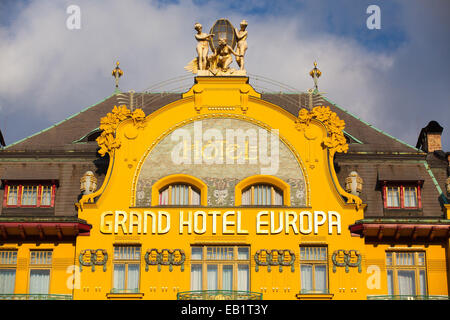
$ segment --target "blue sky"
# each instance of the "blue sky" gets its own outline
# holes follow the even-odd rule
[[[115,85],[110,74],[116,60],[120,60],[125,74],[121,79],[121,90],[142,90],[155,83],[186,74],[183,68],[195,54],[193,23],[198,22],[209,28],[216,19],[226,17],[236,26],[243,18],[249,22],[249,47],[246,65],[249,73],[264,76],[305,91],[313,85],[308,73],[316,59],[323,74],[318,85],[329,99],[380,129],[414,146],[420,131],[431,120],[436,120],[444,127],[443,138],[444,151],[450,151],[450,115],[449,111],[450,91],[450,0],[372,0],[224,1],[203,0],[183,1],[112,0],[104,1],[0,0],[0,71],[0,128],[8,144],[33,134],[111,95]],[[66,8],[73,3],[81,8],[81,30],[68,30],[65,24],[67,17]],[[367,7],[374,4],[381,8],[381,30],[370,30],[366,27]]]

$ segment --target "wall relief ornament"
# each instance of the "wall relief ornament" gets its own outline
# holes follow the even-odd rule
[[[258,272],[259,270],[259,266],[268,266],[268,272],[271,272],[271,266],[279,266],[279,272],[283,271],[282,266],[291,266],[291,272],[295,271],[294,263],[295,259],[295,255],[293,251],[288,249],[274,249],[270,250],[266,249],[261,249],[256,252],[254,256],[255,264],[255,271]],[[289,260],[284,259],[289,257]],[[276,258],[274,261],[274,256]]]
[[[346,153],[348,150],[348,145],[345,137],[343,131],[345,127],[345,122],[339,118],[335,112],[331,111],[329,107],[325,106],[317,106],[310,111],[304,108],[300,109],[298,117],[295,123],[297,130],[304,131],[309,125],[311,120],[314,119],[321,121],[325,126],[327,130],[327,136],[324,140],[323,144],[332,151],[337,152],[342,152]]]
[[[106,264],[108,259],[108,255],[106,250],[104,249],[85,249],[87,250],[82,250],[79,255],[80,271],[81,273],[82,269],[82,265],[86,267],[91,266],[93,272],[94,270],[95,272],[95,265],[102,266],[103,266],[103,270],[105,273],[106,269]]]
[[[111,153],[115,149],[119,148],[121,144],[120,138],[116,136],[115,132],[119,123],[123,121],[128,119],[132,119],[134,127],[138,129],[144,127],[145,114],[141,109],[137,109],[133,112],[124,105],[119,106],[114,106],[112,112],[108,113],[105,117],[101,118],[100,125],[101,134],[96,140],[100,148],[98,152],[102,157],[107,153]]]
[[[345,272],[348,273],[349,271],[349,267],[356,267],[358,268],[358,272],[361,273],[362,271],[361,265],[362,257],[359,251],[355,250],[348,250],[348,251],[341,249],[334,251],[332,255],[333,269],[333,273],[337,272],[336,271],[336,267],[345,267]]]
[[[181,266],[181,271],[184,272],[184,264],[186,257],[184,251],[180,249],[163,249],[159,250],[155,248],[148,249],[144,257],[146,264],[145,271],[148,271],[150,265],[158,265],[158,272],[161,272],[161,265],[169,265],[169,271],[172,272],[173,270],[173,266]]]

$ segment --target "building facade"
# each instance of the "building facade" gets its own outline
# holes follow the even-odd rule
[[[0,151],[1,206],[0,210],[0,298],[13,299],[324,299],[448,299],[448,258],[450,223],[448,216],[449,169],[448,154],[441,150],[442,128],[433,121],[423,129],[415,147],[403,143],[350,114],[315,91],[305,94],[261,94],[254,90],[246,76],[197,76],[191,89],[184,94],[132,94],[119,92],[44,131],[8,146]]]

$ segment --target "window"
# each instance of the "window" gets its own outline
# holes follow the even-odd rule
[[[4,207],[54,207],[55,189],[56,189],[54,184],[9,184],[5,186],[4,201]]]
[[[302,246],[300,249],[300,261],[301,283],[301,293],[328,293],[327,276],[328,272],[327,255],[327,248],[318,246],[314,247],[306,246]]]
[[[283,205],[283,192],[275,186],[268,184],[255,184],[243,190],[242,195],[242,205],[274,205],[279,206]]]
[[[140,258],[141,248],[138,246],[114,246],[114,258],[113,281],[113,286],[112,293],[139,293]]]
[[[17,260],[17,251],[13,250],[9,251],[3,250],[0,253],[0,294],[14,294],[15,288],[15,280]]]
[[[195,187],[188,184],[172,184],[160,190],[159,197],[159,205],[200,205],[200,191]]]
[[[426,267],[425,252],[404,252],[400,251],[398,252],[386,252],[387,277],[388,283],[388,295],[394,295],[411,296],[412,299],[417,295],[427,295]]]
[[[394,208],[417,209],[421,207],[420,185],[386,185],[383,187],[384,203],[385,208]]]
[[[48,250],[34,250],[30,252],[30,271],[29,290],[29,294],[49,294],[50,278],[50,274],[52,263],[52,251]]]
[[[191,248],[191,290],[229,290],[250,291],[250,256],[249,247],[237,246],[196,246]]]

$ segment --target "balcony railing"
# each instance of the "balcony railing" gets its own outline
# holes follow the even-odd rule
[[[72,295],[56,294],[0,294],[0,300],[71,300],[73,299]]]
[[[199,290],[197,291],[191,291],[181,292],[177,293],[177,300],[262,300],[262,293],[246,291],[221,290]]]
[[[450,298],[449,296],[441,295],[368,295],[366,300],[449,300]]]

